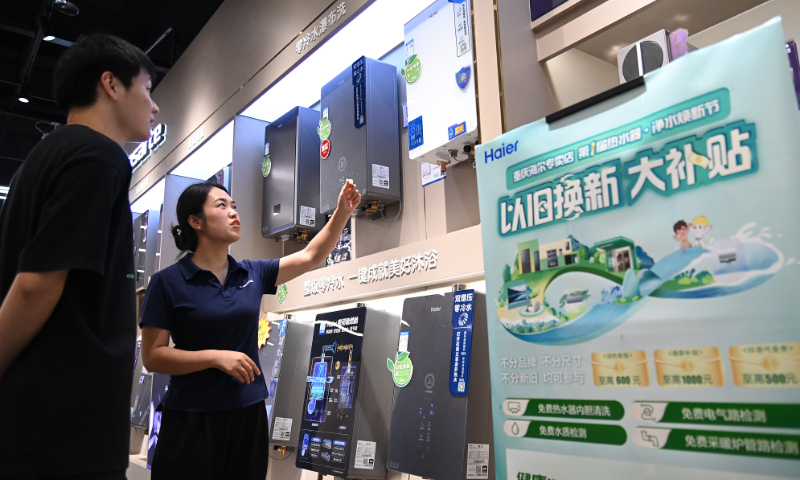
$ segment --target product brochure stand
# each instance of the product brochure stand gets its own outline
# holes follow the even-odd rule
[[[470,305],[473,316],[468,396],[452,395],[449,386],[452,375],[451,357],[454,335],[454,292],[443,295],[433,295],[408,298],[404,300],[401,330],[397,356],[393,357],[392,374],[402,379],[403,372],[412,371],[409,379],[399,380],[395,393],[388,458],[388,469],[417,476],[439,480],[453,480],[490,478],[489,457],[489,441],[491,421],[486,414],[491,411],[485,295],[481,293],[472,293],[474,304]]]
[[[302,413],[302,420],[296,463],[298,467],[341,478],[382,479],[386,477],[386,461],[394,388],[392,377],[386,372],[386,359],[394,356],[398,340],[400,319],[388,313],[360,306],[355,308],[320,314],[316,317]]]

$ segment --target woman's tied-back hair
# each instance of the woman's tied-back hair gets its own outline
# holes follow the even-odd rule
[[[188,251],[195,252],[198,244],[198,236],[194,229],[189,225],[189,217],[194,216],[204,220],[204,205],[212,188],[217,188],[228,193],[227,189],[221,185],[214,183],[198,183],[189,186],[182,192],[177,202],[176,211],[178,221],[178,225],[171,225],[170,230],[173,236],[177,248],[182,252]]]

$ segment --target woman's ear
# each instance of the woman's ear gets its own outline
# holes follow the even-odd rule
[[[188,218],[188,222],[191,227],[195,230],[200,231],[202,231],[202,221],[197,217],[191,214]]]

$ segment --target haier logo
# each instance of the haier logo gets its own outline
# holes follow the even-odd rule
[[[488,163],[491,158],[491,161],[498,160],[502,158],[506,155],[511,154],[517,151],[518,140],[512,144],[506,145],[504,142],[500,148],[486,150],[484,153],[485,157],[485,163]]]

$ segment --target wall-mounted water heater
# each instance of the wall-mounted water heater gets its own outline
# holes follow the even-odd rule
[[[370,217],[384,207],[401,199],[401,177],[397,80],[397,69],[393,65],[362,57],[351,66],[321,88],[321,117],[319,121],[320,209],[323,214],[332,213],[336,208],[338,197],[342,187],[347,179],[352,179],[362,195],[362,210]]]
[[[406,82],[407,96],[409,151],[410,158],[430,163],[446,164],[451,161],[469,160],[473,158],[472,146],[478,139],[478,125],[475,80],[473,37],[470,0],[455,2],[447,0],[437,0],[405,25],[405,62],[402,72]]]
[[[264,160],[262,164],[263,186],[262,223],[262,236],[266,238],[294,239],[304,243],[324,226],[324,219],[319,207],[319,191],[318,186],[320,181],[319,142],[317,131],[319,112],[308,108],[295,107],[265,128]]]

